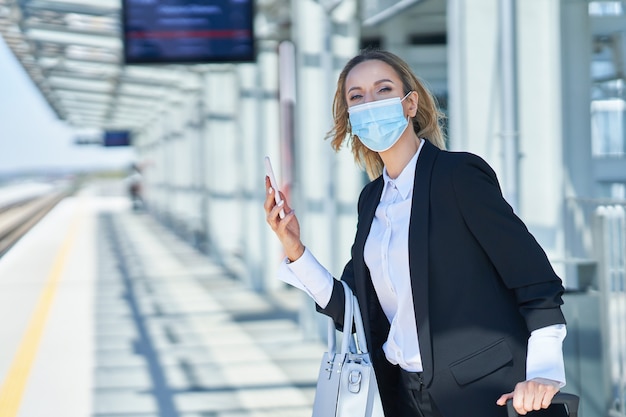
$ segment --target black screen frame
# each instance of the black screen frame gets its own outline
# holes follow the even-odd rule
[[[129,26],[128,22],[129,16],[129,0],[122,0],[121,15],[121,28],[123,44],[123,60],[125,65],[146,64],[200,64],[223,63],[255,63],[257,58],[257,43],[255,38],[254,19],[256,9],[254,0],[247,0],[247,4],[249,11],[245,29],[233,29],[236,30],[244,30],[249,32],[249,37],[246,38],[250,45],[250,51],[246,54],[233,55],[197,54],[192,56],[178,57],[169,57],[131,54],[129,44],[129,33],[133,32]],[[198,0],[178,0],[179,3],[196,3]],[[147,33],[151,30],[149,28],[143,32]],[[212,0],[205,0],[206,3]]]

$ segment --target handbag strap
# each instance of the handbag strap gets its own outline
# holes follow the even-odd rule
[[[354,320],[356,331],[356,339],[358,351],[363,354],[367,354],[368,352],[367,344],[365,334],[363,322],[360,309],[357,298],[353,295],[353,312]]]
[[[336,330],[334,322],[330,317],[328,321],[328,353],[332,355],[339,353],[345,354],[350,352],[367,354],[368,353],[363,322],[358,302],[351,289],[344,281],[340,281],[344,289],[345,300],[342,344],[340,352],[336,352]],[[356,347],[352,335],[352,329],[353,323],[356,330]]]
[[[328,346],[327,351],[328,355],[334,356],[336,352],[336,331],[334,323],[334,321],[332,318],[328,318],[327,335],[327,342]]]
[[[344,312],[343,333],[342,341],[341,354],[350,352],[350,340],[351,338],[354,315],[353,309],[354,305],[353,301],[354,297],[350,288],[344,281],[339,281],[343,284],[345,300]]]
[[[343,337],[341,349],[339,352],[336,351],[336,330],[334,320],[329,317],[327,330],[328,352],[329,355],[333,355],[337,353],[346,353],[350,350],[350,337]],[[343,285],[345,298],[344,315],[344,322],[343,331],[344,335],[350,335],[353,321],[353,303],[352,301],[353,297],[352,292],[345,282],[340,281]]]

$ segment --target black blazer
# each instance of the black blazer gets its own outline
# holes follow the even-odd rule
[[[442,151],[426,140],[417,162],[409,231],[409,257],[410,275],[425,382],[434,401],[444,417],[505,416],[507,410],[494,404],[501,394],[512,391],[516,383],[525,380],[525,370],[527,343],[531,331],[548,325],[565,323],[561,310],[563,287],[540,246],[503,198],[495,173],[485,161],[474,154]],[[382,351],[390,326],[377,298],[363,255],[364,247],[383,188],[382,176],[364,187],[359,198],[357,229],[350,260],[340,278],[346,281],[358,298],[385,413],[389,417],[402,417],[403,395],[399,393],[399,368],[388,363]],[[319,311],[332,317],[341,329],[343,319],[344,294],[342,286],[336,280],[329,304]]]

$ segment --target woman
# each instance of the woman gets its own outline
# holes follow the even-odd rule
[[[561,344],[565,334],[565,321],[560,309],[563,287],[541,248],[503,198],[494,171],[479,157],[466,153],[444,151],[444,141],[439,122],[441,117],[432,97],[403,60],[386,51],[367,51],[349,61],[340,75],[334,101],[334,127],[331,133],[333,146],[337,151],[345,140],[350,140],[354,156],[374,180],[365,186],[358,201],[358,224],[351,258],[340,277],[352,288],[359,302],[386,417],[435,417],[506,416],[505,403],[509,397],[520,414],[547,408],[554,395],[565,382]],[[285,201],[275,205],[273,190],[266,178],[267,197],[264,205],[268,223],[280,239],[287,257],[279,269],[280,278],[306,291],[316,301],[318,310],[342,325],[344,300],[343,288],[301,243],[298,219]],[[542,412],[556,416],[554,407]],[[281,208],[287,213],[283,220],[278,216]]]

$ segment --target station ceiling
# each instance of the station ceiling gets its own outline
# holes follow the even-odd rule
[[[121,32],[120,28],[121,2],[117,0],[0,0],[0,33],[8,45],[59,118],[78,128],[119,129],[134,130],[146,125],[172,93],[197,88],[198,77],[190,76],[190,70],[183,66],[123,66]]]
[[[198,66],[180,65],[158,65],[128,66],[123,64],[123,51],[120,20],[121,14],[121,0],[0,0],[0,34],[59,118],[78,128],[95,128],[105,130],[139,130],[148,124],[172,98],[199,87]],[[415,26],[426,33],[445,33],[446,21],[446,1],[404,0],[362,0],[363,11],[372,10],[371,14],[363,16],[362,36],[375,38],[378,34],[380,21],[389,17],[391,11],[402,13],[403,18],[420,23]],[[605,50],[606,61],[615,61],[616,56],[622,57],[626,43],[622,28],[625,21],[623,2],[590,2],[590,13],[603,16],[615,14],[600,21],[596,15],[592,22],[596,60],[602,60],[598,51]],[[288,31],[289,0],[257,0],[257,13],[262,13],[267,26],[258,32],[263,36]],[[618,67],[623,72],[624,58],[605,66]],[[336,0],[317,0],[323,3],[336,3]],[[610,31],[612,21],[617,28]],[[599,48],[606,43],[610,48]],[[616,51],[608,55],[608,49]]]
[[[101,130],[140,130],[158,116],[161,106],[165,106],[172,98],[199,87],[198,65],[124,65],[121,29],[121,0],[0,0],[0,34],[58,117],[76,128],[93,128]],[[284,37],[289,25],[289,0],[256,0],[257,13],[263,17],[257,20],[257,35],[263,38]],[[372,16],[389,14],[389,4],[397,12],[408,9],[424,0],[363,0],[365,6],[373,11]],[[340,0],[318,0],[322,4],[339,5]]]

